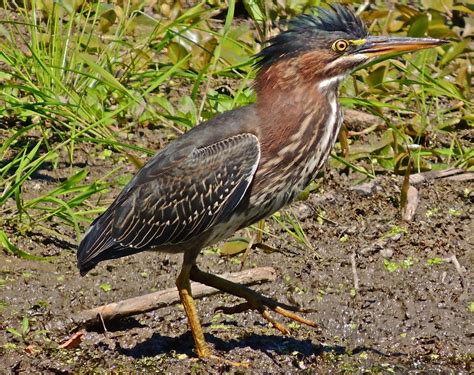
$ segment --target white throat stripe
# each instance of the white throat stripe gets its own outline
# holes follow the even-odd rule
[[[319,87],[320,89],[324,89],[330,86],[336,85],[345,78],[345,75],[338,75],[340,76],[335,76],[324,80],[319,83]]]

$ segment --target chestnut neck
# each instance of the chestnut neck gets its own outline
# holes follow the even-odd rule
[[[291,150],[296,156],[300,150],[291,148],[291,144],[296,137],[302,137],[302,144],[315,141],[315,134],[322,131],[325,121],[338,107],[337,93],[339,84],[344,76],[333,75],[327,76],[321,58],[312,52],[297,58],[289,58],[263,68],[258,73],[255,83],[257,95],[256,107],[259,118],[259,133],[263,151],[262,160],[271,160],[273,154],[277,153],[281,150]]]
[[[318,103],[322,104],[327,101],[328,96],[332,99],[337,93],[340,81],[345,77],[345,73],[339,73],[332,68],[328,70],[327,67],[330,62],[329,55],[325,54],[320,51],[314,51],[296,57],[283,59],[269,66],[263,67],[258,73],[255,81],[255,85],[257,96],[257,108],[262,115],[269,112],[274,113],[280,111],[283,115],[293,108],[300,111],[305,111],[308,107]]]

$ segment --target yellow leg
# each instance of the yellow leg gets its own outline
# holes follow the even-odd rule
[[[191,267],[189,276],[192,280],[210,286],[227,293],[243,298],[247,302],[231,307],[222,307],[218,309],[226,313],[237,313],[252,309],[256,310],[269,322],[277,329],[284,334],[288,334],[291,332],[283,325],[272,318],[268,310],[300,323],[310,326],[314,328],[318,328],[316,323],[297,314],[293,311],[305,312],[303,310],[293,306],[289,306],[275,301],[256,292],[242,285],[234,283],[212,274],[199,270],[195,265]]]
[[[244,267],[245,262],[248,257],[250,253],[255,240],[254,239],[252,235],[248,229],[246,229],[246,233],[248,238],[249,238],[249,242],[241,259],[240,271],[242,271]]]
[[[209,357],[211,356],[211,352],[205,340],[201,324],[200,323],[195,304],[192,295],[190,283],[190,271],[193,266],[183,263],[181,271],[176,281],[176,285],[178,289],[179,295],[187,316],[189,324],[194,340],[197,354],[200,358]]]

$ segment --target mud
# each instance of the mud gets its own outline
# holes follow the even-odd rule
[[[472,356],[474,345],[472,271],[474,256],[472,182],[430,181],[419,186],[420,202],[414,222],[404,223],[399,215],[400,177],[379,177],[371,190],[357,188],[353,179],[332,172],[327,174],[319,191],[304,202],[298,202],[282,213],[299,217],[310,245],[300,244],[271,219],[267,222],[271,236],[264,236],[265,243],[279,250],[271,253],[253,249],[244,267],[273,266],[279,275],[277,282],[260,285],[254,288],[279,301],[313,309],[305,315],[320,324],[321,331],[286,321],[291,331],[291,336],[284,336],[270,326],[254,311],[229,316],[214,311],[218,306],[239,303],[235,297],[220,294],[197,301],[207,339],[220,359],[196,360],[193,350],[193,342],[182,307],[177,305],[107,324],[107,333],[100,330],[87,332],[79,346],[73,349],[60,349],[59,345],[79,329],[72,324],[70,316],[81,310],[173,286],[181,261],[180,256],[154,253],[146,253],[101,264],[84,278],[80,277],[75,266],[75,238],[71,229],[51,222],[52,227],[65,236],[60,240],[34,233],[17,238],[16,245],[34,254],[53,256],[48,262],[29,261],[0,254],[0,373],[40,373],[44,374],[97,373],[361,373],[472,373]],[[215,248],[204,250],[199,260],[201,268],[216,273],[238,271],[241,258],[223,258]],[[102,173],[106,165],[91,165],[92,176]],[[39,178],[39,191],[48,184],[48,179]],[[241,367],[232,366],[222,359],[243,363]],[[107,194],[111,197],[119,190],[117,186]]]

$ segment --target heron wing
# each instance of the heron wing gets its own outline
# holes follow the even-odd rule
[[[184,159],[175,165],[160,168],[162,172],[151,170],[148,176],[141,176],[141,183],[131,189],[126,199],[122,199],[115,209],[112,227],[112,239],[122,247],[143,250],[169,244],[177,244],[190,240],[228,217],[243,198],[252,180],[260,158],[260,149],[257,137],[252,134],[246,133],[234,136],[202,148],[196,148]]]

